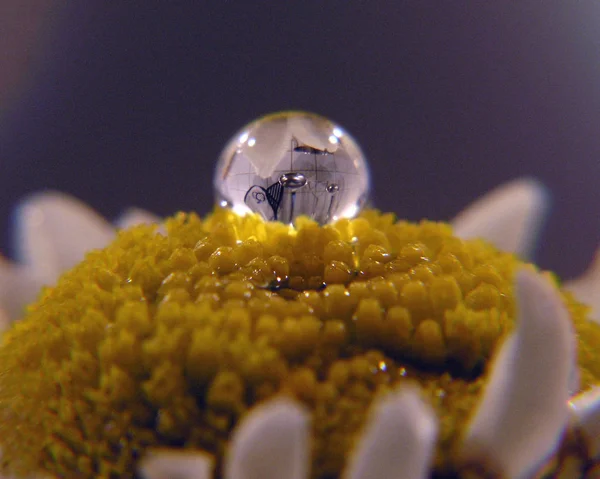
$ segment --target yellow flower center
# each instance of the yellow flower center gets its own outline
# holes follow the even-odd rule
[[[38,302],[29,307],[26,317],[3,335],[0,350],[0,441],[4,471],[21,476],[42,471],[64,478],[132,477],[139,458],[152,446],[203,449],[222,459],[232,429],[253,405],[278,394],[294,396],[313,411],[313,477],[338,477],[364,424],[365,414],[375,395],[402,384],[417,383],[439,416],[442,430],[435,467],[440,471],[452,466],[452,449],[460,438],[461,429],[476,407],[486,375],[486,365],[501,339],[514,324],[513,274],[524,263],[482,241],[463,241],[453,236],[449,225],[424,221],[419,224],[396,222],[392,215],[367,210],[360,218],[323,226],[302,218],[296,229],[218,210],[203,220],[194,215],[180,214],[166,221],[167,235],[157,234],[153,227],[139,226],[123,232],[104,250],[91,252],[81,264],[61,277],[56,287],[45,289]],[[600,327],[586,319],[586,309],[565,295],[578,335],[582,389],[600,382]]]

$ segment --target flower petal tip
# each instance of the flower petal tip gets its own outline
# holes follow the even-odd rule
[[[139,469],[141,476],[145,479],[212,479],[213,461],[211,457],[203,453],[186,452],[166,450],[159,450],[150,453],[141,463]]]
[[[565,289],[573,293],[577,299],[591,307],[590,318],[600,323],[600,248],[597,248],[593,261],[587,270],[579,277],[565,283]]]
[[[569,401],[570,410],[572,422],[582,435],[590,458],[595,460],[600,459],[600,387],[596,387],[592,389],[576,396]]]
[[[523,269],[517,274],[516,285],[518,315],[515,329],[502,345],[493,362],[490,376],[479,407],[466,432],[461,455],[466,464],[484,460],[494,469],[509,477],[526,477],[554,452],[558,445],[567,423],[568,415],[567,403],[571,378],[576,359],[575,348],[575,339],[567,311],[555,286],[544,276],[531,270]]]
[[[16,243],[18,255],[21,261],[45,278],[46,282],[52,282],[64,270],[73,266],[82,259],[87,251],[105,246],[113,237],[114,231],[110,224],[79,200],[57,192],[46,192],[36,194],[25,200],[17,207],[17,230]]]
[[[502,250],[515,253],[520,256],[527,257],[532,253],[538,236],[549,208],[550,198],[546,188],[536,180],[528,178],[521,178],[505,184],[493,190],[463,210],[452,222],[455,234],[463,239],[480,238],[486,239]]]
[[[437,433],[437,424],[434,414],[420,398],[418,392],[412,388],[406,388],[387,394],[374,405],[364,433],[352,457],[343,479],[421,479],[427,477],[433,455]]]
[[[291,400],[282,398],[272,400],[255,408],[241,423],[233,435],[228,456],[224,466],[224,479],[279,479],[283,477],[287,479],[307,479],[309,470],[309,415],[302,406]]]

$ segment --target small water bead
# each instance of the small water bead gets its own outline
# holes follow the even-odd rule
[[[305,215],[324,225],[342,218],[352,218],[359,212],[366,200],[369,187],[369,173],[365,158],[356,141],[340,127],[324,117],[304,112],[282,112],[262,117],[247,125],[232,138],[222,152],[217,165],[214,181],[218,204],[241,214],[251,212],[260,214],[265,220],[292,224],[300,216]]]
[[[344,284],[349,282],[352,278],[352,271],[350,267],[344,262],[332,260],[325,268],[323,280],[327,285],[340,284]]]

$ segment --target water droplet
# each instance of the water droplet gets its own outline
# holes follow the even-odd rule
[[[294,172],[284,174],[280,176],[279,182],[283,187],[291,190],[295,190],[300,188],[306,185],[307,181],[306,177],[302,173]]]
[[[260,214],[264,219],[293,223],[298,216],[307,215],[323,225],[336,219],[353,217],[359,212],[366,200],[369,187],[369,175],[367,163],[359,146],[347,132],[326,118],[311,113],[299,112],[282,112],[262,117],[246,126],[231,139],[221,154],[216,170],[214,181],[218,204],[226,205],[241,214],[251,212]]]

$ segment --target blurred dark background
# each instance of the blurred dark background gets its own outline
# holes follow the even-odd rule
[[[212,207],[211,170],[225,141],[243,124],[265,113],[285,109],[307,109],[332,118],[353,133],[370,158],[373,171],[375,204],[407,218],[449,219],[472,200],[498,184],[523,175],[537,177],[548,187],[554,201],[537,257],[539,264],[568,276],[582,271],[600,240],[600,4],[597,0],[494,2],[399,1],[205,2],[129,2],[37,0],[3,0],[0,14],[0,249],[9,255],[11,212],[17,201],[32,192],[48,188],[65,191],[85,201],[111,219],[124,207],[136,205],[165,216],[179,209],[206,212]]]

